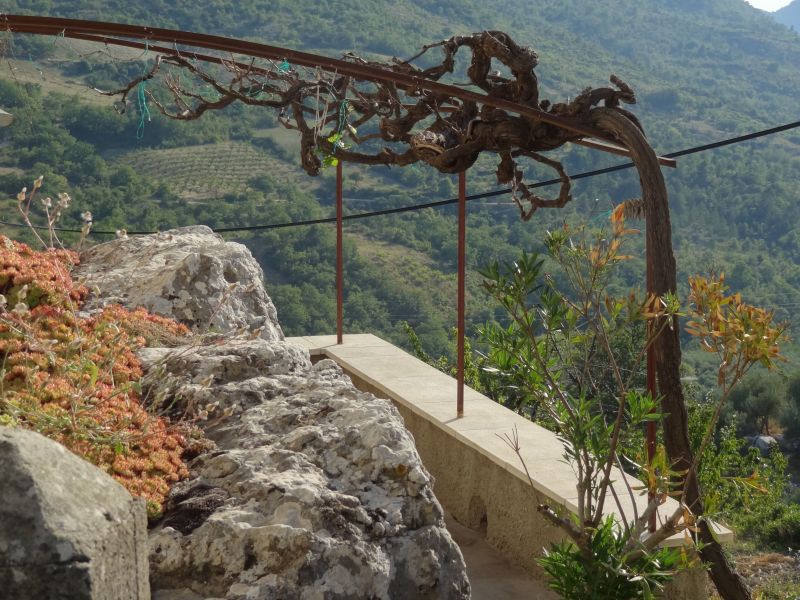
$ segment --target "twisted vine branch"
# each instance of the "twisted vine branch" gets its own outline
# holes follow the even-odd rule
[[[444,173],[458,173],[470,167],[484,151],[499,155],[500,161],[497,170],[498,183],[510,185],[522,218],[528,220],[538,208],[563,207],[571,198],[571,181],[560,162],[541,155],[584,136],[529,116],[522,116],[452,96],[421,90],[413,86],[377,82],[270,62],[263,64],[222,61],[223,72],[212,74],[192,58],[177,51],[171,55],[158,55],[151,69],[120,89],[101,93],[120,97],[123,111],[133,90],[159,77],[167,93],[146,89],[147,98],[165,117],[193,121],[208,111],[221,109],[235,102],[278,109],[281,125],[299,132],[301,139],[301,165],[309,175],[317,175],[328,159],[372,165],[403,166],[422,161]],[[633,89],[612,74],[611,87],[587,88],[569,102],[554,103],[540,97],[535,69],[539,56],[529,47],[519,45],[503,32],[487,31],[465,36],[457,36],[424,47],[417,55],[407,60],[394,59],[387,64],[365,60],[349,53],[343,58],[352,62],[436,81],[454,72],[458,52],[463,49],[470,51],[469,82],[491,97],[510,101],[589,125],[591,111],[599,105],[620,112],[640,127],[635,117],[619,105],[635,103]],[[521,157],[554,168],[561,182],[557,198],[544,198],[533,193],[523,181],[523,172],[517,162]],[[424,69],[411,64],[435,47],[444,55],[438,63]],[[492,68],[493,60],[504,66],[507,76]],[[199,81],[205,90],[192,87]]]

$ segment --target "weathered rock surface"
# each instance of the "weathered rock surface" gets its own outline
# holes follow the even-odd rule
[[[192,600],[200,598],[309,600],[354,599],[457,599],[470,597],[462,554],[445,528],[442,510],[432,492],[431,481],[396,410],[389,402],[357,390],[334,362],[326,359],[312,366],[306,350],[283,343],[238,337],[223,344],[141,351],[142,362],[163,374],[159,385],[170,387],[177,401],[197,414],[210,410],[207,433],[217,444],[217,450],[196,458],[191,465],[192,476],[172,490],[164,520],[150,533],[151,580],[156,600]]]
[[[82,254],[81,261],[73,276],[84,279],[90,288],[99,288],[100,294],[90,300],[89,307],[110,303],[118,303],[130,308],[142,306],[155,313],[173,318],[200,332],[212,330],[227,332],[245,328],[251,331],[259,330],[262,339],[273,340],[283,339],[275,308],[263,286],[263,272],[247,248],[241,244],[225,241],[205,226],[192,226],[152,235],[119,239],[93,247]]]
[[[773,449],[779,447],[778,441],[774,437],[767,435],[757,435],[750,438],[752,446],[759,450],[762,456],[767,457],[769,456]]]
[[[144,500],[132,498],[126,490],[109,476],[56,443],[34,432],[0,426],[0,597],[18,600],[146,600],[150,598],[147,556],[147,520]]]
[[[468,598],[470,589],[461,553],[444,526],[442,509],[433,495],[431,481],[395,408],[388,402],[357,390],[333,362],[325,360],[312,367],[307,351],[284,342],[273,306],[262,285],[262,271],[244,246],[225,242],[205,227],[190,227],[156,235],[112,241],[85,252],[76,275],[101,291],[88,308],[115,302],[176,318],[204,334],[210,328],[225,332],[251,331],[245,335],[198,336],[192,345],[174,348],[148,348],[139,353],[151,380],[151,398],[164,398],[171,408],[206,421],[206,431],[217,447],[191,461],[191,478],[173,487],[163,519],[150,533],[150,577],[156,600],[224,599],[229,600],[438,599],[444,600]]]

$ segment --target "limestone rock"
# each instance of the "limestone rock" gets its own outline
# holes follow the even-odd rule
[[[462,555],[444,525],[442,510],[432,491],[431,480],[398,413],[391,403],[357,390],[334,362],[326,359],[312,366],[306,351],[283,342],[268,342],[258,339],[232,339],[222,345],[144,350],[140,356],[148,369],[160,369],[177,402],[190,410],[215,404],[205,432],[217,443],[217,450],[200,456],[191,463],[191,478],[173,487],[163,521],[150,533],[151,583],[157,600],[221,598],[228,600],[261,599],[305,600],[362,599],[468,599],[470,591]]]
[[[225,241],[205,226],[192,226],[152,235],[119,239],[96,246],[84,252],[73,276],[84,279],[89,287],[99,289],[100,295],[91,299],[89,307],[110,303],[118,303],[130,308],[142,306],[157,314],[174,318],[201,333],[212,329],[227,332],[246,328],[251,331],[259,330],[262,339],[273,340],[283,339],[275,308],[263,286],[263,272],[247,248],[241,244]]]
[[[0,597],[18,600],[145,600],[150,599],[147,558],[147,524],[144,500],[132,498],[124,488],[105,473],[68,451],[61,445],[34,432],[0,426],[0,462],[2,473],[0,488]]]
[[[751,438],[751,445],[757,449],[758,449],[762,456],[767,457],[769,456],[773,449],[779,447],[778,441],[774,437],[766,435],[758,435]]]

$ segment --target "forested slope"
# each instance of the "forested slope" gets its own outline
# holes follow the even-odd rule
[[[741,0],[673,1],[666,3],[655,0],[549,1],[498,0],[287,2],[209,0],[201,6],[148,0],[133,4],[118,0],[39,2],[7,1],[4,11],[151,24],[240,37],[336,55],[349,50],[372,56],[408,56],[423,44],[456,34],[489,28],[505,30],[540,53],[539,73],[545,96],[557,101],[574,95],[587,85],[600,86],[614,73],[634,87],[641,102],[634,108],[659,152],[667,152],[798,119],[797,99],[800,95],[800,37]],[[49,179],[75,193],[81,208],[94,210],[96,227],[153,228],[200,220],[211,225],[251,224],[330,213],[330,173],[312,186],[299,170],[291,139],[275,127],[274,116],[236,107],[185,126],[153,117],[140,141],[135,138],[138,114],[116,115],[108,104],[91,108],[54,99],[51,85],[62,76],[94,85],[120,83],[143,68],[138,62],[105,64],[74,51],[62,40],[35,41],[13,36],[14,60],[42,66],[42,97],[22,89],[11,72],[0,69],[5,82],[0,104],[32,116],[8,131],[0,183],[6,195],[42,169],[65,179]],[[674,228],[682,276],[711,268],[725,271],[731,284],[791,318],[800,288],[800,213],[797,209],[800,138],[799,129],[770,138],[680,159],[677,171],[667,173],[674,214]],[[373,329],[399,339],[399,320],[408,319],[423,331],[423,339],[438,351],[445,347],[450,307],[407,281],[408,268],[384,266],[370,239],[418,252],[421,281],[431,281],[454,268],[455,240],[452,210],[428,211],[369,220],[347,227],[359,235],[349,243],[348,318],[353,329]],[[332,327],[330,231],[321,227],[253,234],[253,245],[276,286],[276,300],[289,333],[318,332]],[[564,217],[598,219],[610,206],[636,192],[634,174],[621,173],[576,182],[574,203],[562,212],[538,213],[531,223],[520,223],[503,198],[470,207],[469,262],[473,269],[495,258],[508,258],[521,248],[538,249],[545,229]],[[453,181],[416,165],[404,170],[348,169],[347,209],[357,211],[438,199],[453,195]],[[570,149],[565,158],[571,172],[612,164],[618,160],[586,149]],[[495,188],[492,161],[481,161],[469,176],[470,191]],[[493,316],[493,309],[480,295],[477,277],[472,279],[471,316],[474,324]],[[209,166],[229,159],[232,141],[253,172],[232,177],[233,168]],[[619,285],[641,281],[642,257],[632,262]],[[177,170],[196,156],[219,157],[197,162],[180,180]]]

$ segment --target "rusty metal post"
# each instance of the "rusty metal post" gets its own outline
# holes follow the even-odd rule
[[[465,350],[465,277],[466,261],[465,257],[466,241],[466,172],[459,172],[458,234],[458,254],[457,297],[457,417],[461,418],[464,414],[464,380]]]
[[[653,399],[657,398],[656,379],[656,358],[654,345],[650,344],[647,349],[646,358],[646,384],[647,390]],[[646,428],[646,450],[648,465],[652,465],[656,452],[657,424],[655,421],[648,421]],[[648,296],[653,293],[653,269],[652,265],[653,253],[648,242],[646,249],[646,283]],[[656,511],[650,517],[648,524],[648,528],[651,533],[656,531]],[[647,340],[649,341],[655,330],[654,324],[652,321],[647,324]],[[648,498],[651,502],[655,496],[649,492]]]
[[[337,344],[341,345],[343,342],[343,181],[342,162],[340,159],[337,164],[336,173],[336,268],[337,306]]]

